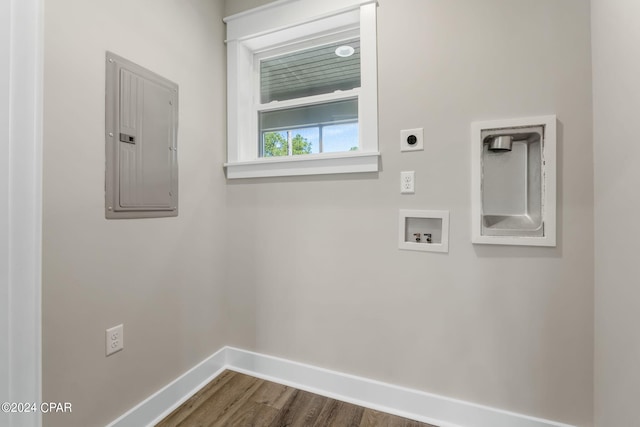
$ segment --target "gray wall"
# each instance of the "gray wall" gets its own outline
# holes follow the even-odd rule
[[[589,3],[582,0],[379,0],[379,123],[383,170],[377,174],[236,181],[225,184],[221,166],[224,159],[225,85],[222,2],[153,0],[117,1],[46,0],[43,292],[44,399],[74,402],[74,414],[47,416],[46,426],[88,426],[108,422],[226,344],[523,413],[586,426],[592,425],[593,369],[593,197]],[[104,52],[107,48],[180,84],[180,217],[172,219],[108,221],[104,220]],[[556,113],[558,117],[558,248],[471,246],[469,127],[470,121]],[[451,210],[450,254],[404,252],[397,249],[397,224],[399,208]],[[398,152],[399,129],[425,127],[426,151],[410,154]],[[125,323],[125,351],[104,358],[104,329]],[[416,170],[416,195],[399,195],[399,171]],[[225,12],[229,15],[265,2],[259,0],[226,1]]]
[[[229,227],[232,238],[229,248],[229,299],[233,305],[231,344],[311,364],[527,414],[587,426],[592,424],[593,372],[593,202],[590,27],[589,2],[545,0],[380,0],[378,24],[379,50],[379,127],[383,169],[379,174],[309,178],[266,179],[229,182],[227,196]],[[558,248],[475,246],[470,243],[470,121],[539,115],[558,115]],[[450,254],[404,252],[397,249],[397,224],[399,208],[451,210]],[[425,127],[425,152],[399,153],[399,130],[416,127]],[[416,195],[399,195],[399,175],[402,170],[416,170]],[[226,13],[235,13],[257,2],[227,1]]]
[[[224,329],[225,238],[224,175],[221,166],[224,159],[225,120],[225,57],[222,1],[203,0],[175,1],[171,0],[46,0],[45,37],[43,312],[44,401],[72,402],[72,415],[45,415],[45,426],[86,427],[106,424],[226,344]],[[180,215],[176,219],[104,220],[104,156],[105,50],[110,50],[180,84],[179,162],[180,166]],[[125,350],[105,359],[104,329],[124,322]]]
[[[270,3],[275,0],[224,0],[225,6],[225,16],[229,16],[238,13],[257,7]]]
[[[595,285],[596,292],[595,341],[595,418],[598,426],[623,426],[640,425],[640,415],[638,411],[638,397],[640,393],[640,371],[637,366],[640,355],[640,336],[638,332],[640,321],[640,265],[637,260],[640,249],[640,225],[637,214],[640,207],[638,184],[640,180],[640,149],[637,126],[640,109],[640,59],[637,54],[640,32],[638,21],[640,14],[640,3],[633,0],[593,0],[592,5],[595,172],[595,238],[596,242]]]

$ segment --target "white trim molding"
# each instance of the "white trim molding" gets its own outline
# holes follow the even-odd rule
[[[0,402],[41,402],[41,352],[41,276],[42,170],[43,40],[43,0],[11,0],[2,2],[0,10],[0,149],[3,153],[0,165],[0,312],[3,316],[0,322]],[[43,425],[40,412],[0,414],[0,425],[37,427]]]
[[[225,163],[227,179],[305,175],[350,173],[365,172],[378,172],[380,153],[373,153],[346,153],[342,155],[313,155],[282,157],[271,158],[245,162]]]
[[[444,427],[575,427],[570,425],[502,410],[377,381],[232,347],[225,347],[113,422],[107,427],[138,427],[143,425],[152,426],[183,403],[203,386],[227,369],[376,410]]]
[[[358,9],[362,6],[373,3],[377,3],[377,0],[327,0],[321,1],[309,0],[305,1],[297,0],[280,0],[226,17],[222,20],[227,24],[227,41],[250,38],[276,32],[293,26],[342,14]]]

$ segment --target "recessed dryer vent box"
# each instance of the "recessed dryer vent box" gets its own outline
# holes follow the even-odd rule
[[[449,211],[419,210],[400,210],[399,221],[399,249],[408,250],[436,252],[448,252],[449,238]]]
[[[105,210],[107,219],[127,218],[172,217],[178,215],[178,174],[177,151],[178,103],[178,85],[113,53],[106,53],[106,203]]]
[[[471,127],[472,157],[472,243],[539,246],[556,246],[556,116],[551,116],[481,122],[474,122]]]

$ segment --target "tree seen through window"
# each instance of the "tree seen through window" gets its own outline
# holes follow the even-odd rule
[[[263,157],[285,156],[289,156],[289,141],[287,135],[291,135],[291,132],[265,132],[263,135]],[[308,154],[312,152],[312,145],[310,141],[299,134],[294,134],[296,135],[291,137],[291,147],[293,155]]]

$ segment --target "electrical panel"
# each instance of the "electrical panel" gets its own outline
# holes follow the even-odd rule
[[[150,71],[112,53],[106,52],[106,200],[105,210],[107,219],[169,217],[178,216],[178,172],[177,149],[178,105],[178,85]]]

